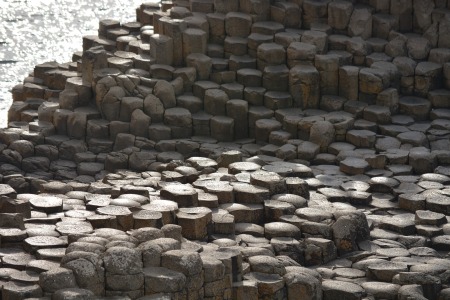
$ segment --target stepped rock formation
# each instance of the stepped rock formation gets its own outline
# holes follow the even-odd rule
[[[291,0],[178,0],[147,2],[136,9],[136,22],[99,21],[99,35],[83,37],[83,52],[74,53],[72,63],[47,62],[36,66],[24,83],[14,88],[8,128],[0,130],[0,275],[1,299],[361,299],[450,299],[450,22],[450,0]]]

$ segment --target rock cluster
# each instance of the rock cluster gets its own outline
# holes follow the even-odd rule
[[[450,5],[447,1],[403,0],[318,1],[218,0],[146,2],[137,9],[137,22],[100,21],[98,36],[83,37],[83,51],[73,55],[73,62],[62,64],[51,62],[37,65],[32,74],[13,90],[14,101],[9,111],[9,127],[0,131],[0,283],[3,299],[416,299],[450,299],[450,218],[450,48]]]
[[[0,243],[2,296],[7,300],[34,297],[58,299],[95,299],[117,296],[139,299],[297,299],[336,299],[392,299],[412,297],[420,299],[447,299],[449,274],[450,229],[447,216],[450,199],[444,186],[450,182],[450,177],[437,173],[392,176],[345,175],[337,166],[326,165],[308,166],[263,155],[251,157],[244,161],[236,159],[240,151],[232,150],[223,153],[217,161],[202,156],[160,164],[157,171],[135,172],[124,170],[107,174],[102,180],[84,184],[74,181],[45,183],[37,194],[19,193],[6,184],[1,185]]]

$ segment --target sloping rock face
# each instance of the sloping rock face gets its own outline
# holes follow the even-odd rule
[[[9,127],[0,131],[0,283],[4,299],[265,299],[449,299],[450,203],[450,30],[449,1],[401,0],[364,1],[176,0],[147,2],[136,9],[136,22],[100,21],[98,36],[83,37],[83,52],[74,53],[72,62],[61,64],[50,62],[37,65],[29,78],[13,89],[14,101],[9,111]]]

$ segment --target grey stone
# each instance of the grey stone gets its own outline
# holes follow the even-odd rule
[[[322,284],[323,295],[324,299],[362,299],[365,294],[364,289],[360,286],[354,283],[335,280],[324,280]]]
[[[74,275],[72,271],[68,269],[63,268],[54,269],[46,272],[41,273],[39,277],[39,283],[43,290],[47,292],[55,292],[60,289],[65,288],[77,288],[76,283]]]

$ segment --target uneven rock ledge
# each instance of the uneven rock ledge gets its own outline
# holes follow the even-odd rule
[[[73,62],[62,64],[50,62],[36,66],[33,73],[13,90],[14,101],[9,112],[9,127],[0,131],[0,273],[1,299],[326,299],[450,299],[450,90],[450,14],[448,1],[410,0],[346,1],[192,0],[145,3],[138,8],[136,22],[99,21],[99,35],[83,37],[83,52],[73,54]]]

